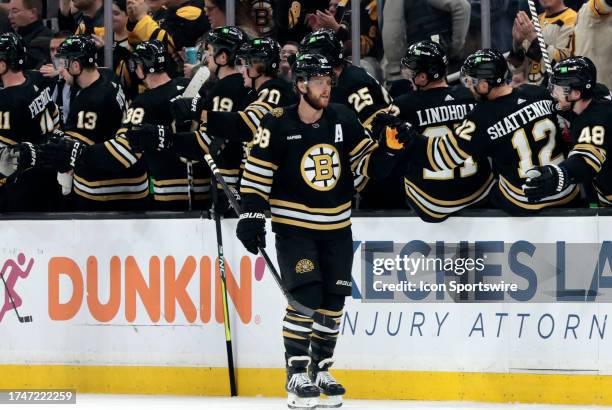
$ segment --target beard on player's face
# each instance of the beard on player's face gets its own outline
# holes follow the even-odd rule
[[[307,93],[307,96],[310,103],[313,107],[314,108],[318,110],[326,108],[329,104],[329,97],[325,97],[321,94],[315,94],[309,90]]]

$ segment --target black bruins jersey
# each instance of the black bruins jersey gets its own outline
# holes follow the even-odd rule
[[[84,143],[89,146],[102,143],[114,137],[120,127],[125,111],[126,105],[124,93],[119,85],[103,74],[89,86],[78,91],[71,101],[69,116],[66,120],[65,131],[66,136]],[[121,210],[130,208],[124,208],[115,201],[131,201],[143,199],[147,196],[148,188],[146,172],[142,166],[128,169],[115,162],[111,162],[103,167],[98,167],[93,164],[77,164],[74,170],[73,191],[78,202],[78,208],[84,210]]]
[[[212,112],[236,112],[244,108],[245,101],[248,97],[249,91],[244,85],[244,80],[241,74],[237,73],[225,77],[216,82],[216,83],[209,92],[203,104],[203,109]],[[215,161],[226,182],[233,187],[238,185],[240,166],[243,155],[243,144],[238,141],[230,141],[225,146]],[[208,133],[207,124],[202,124],[201,132]],[[221,136],[225,134],[210,134],[214,137]]]
[[[330,104],[323,112],[323,116],[314,124],[305,124],[299,119],[297,106],[275,109],[263,119],[254,139],[242,176],[240,189],[244,212],[261,211],[270,206],[273,231],[280,234],[325,238],[348,231],[351,224],[350,220],[354,181],[354,176],[361,175],[375,177],[385,174],[394,162],[369,136],[352,111],[342,105]]]
[[[350,65],[346,65],[337,80],[336,84],[332,89],[331,98],[331,102],[346,105],[354,110],[362,124],[369,129],[372,121],[379,112],[385,111],[393,113],[397,111],[393,104],[393,100],[385,88],[363,68]]]
[[[26,76],[26,80],[23,84],[0,89],[0,145],[14,145],[24,142],[30,142],[34,144],[40,144],[46,142],[46,135],[59,127],[60,118],[59,109],[51,98],[51,90],[47,87],[43,87],[30,76]],[[56,211],[61,198],[61,192],[56,180],[56,172],[34,168],[19,174],[13,174],[8,180],[3,177],[0,195],[2,211]]]
[[[256,94],[249,93],[244,104],[245,108],[237,113],[217,112],[208,112],[208,119],[207,130],[213,135],[222,135],[227,139],[245,142],[250,142],[256,132],[262,118],[266,114],[274,108],[288,106],[297,102],[297,97],[292,85],[281,79],[270,79],[261,85],[257,90]]]
[[[222,152],[218,166],[221,173],[228,184],[237,187],[241,168],[246,157],[249,143],[254,137],[261,120],[266,114],[275,108],[291,105],[297,101],[297,97],[291,85],[281,79],[271,79],[261,85],[256,94],[250,93],[246,95],[243,105],[244,109],[237,112],[215,111],[208,111],[207,123],[203,125],[197,137],[200,148],[207,154],[212,143],[211,136],[220,136],[228,141]],[[199,155],[204,156],[200,150]]]
[[[451,214],[472,204],[482,201],[488,194],[494,184],[494,179],[488,159],[484,157],[477,161],[469,159],[460,167],[450,170],[434,171],[425,167],[418,166],[410,161],[403,161],[396,166],[403,172],[401,183],[410,206],[426,221],[438,222],[444,220]],[[433,137],[451,134],[453,129],[461,124],[464,118],[476,105],[476,101],[466,88],[460,87],[444,87],[410,93],[397,98],[395,102],[400,111],[399,116],[411,124],[421,134],[427,137]],[[400,182],[393,179],[393,183]]]
[[[231,144],[236,142],[244,145],[249,143],[254,137],[263,117],[275,108],[291,105],[297,102],[297,97],[290,83],[278,79],[272,79],[262,84],[256,93],[252,92],[248,93],[242,105],[244,109],[236,112],[216,111],[207,111],[207,124],[202,124],[198,132],[192,133],[182,133],[176,136],[177,140],[175,147],[179,155],[199,161],[205,154],[211,154],[210,148],[213,143],[213,136],[220,136]]]
[[[530,204],[524,194],[522,187],[528,170],[536,166],[551,164],[558,164],[564,160],[564,144],[554,108],[554,103],[546,89],[537,86],[525,85],[504,96],[492,100],[479,103],[454,132],[446,135],[428,138],[418,138],[412,142],[417,146],[408,150],[419,152],[408,159],[434,171],[439,171],[451,169],[461,166],[471,157],[490,157],[493,169],[499,180],[493,199],[499,207],[511,213],[524,213],[548,207],[564,205],[573,200],[578,193],[578,186],[571,185],[560,193],[543,199],[538,204]]]
[[[60,122],[59,111],[51,98],[51,89],[43,86],[37,81],[27,76],[24,84],[0,89],[0,143],[7,145],[15,145],[21,142],[30,142],[37,144],[44,142],[44,136],[58,127]]]
[[[574,118],[571,124],[570,131],[575,144],[567,158],[572,158],[577,155],[596,175],[594,183],[600,203],[605,206],[612,206],[612,167],[609,161],[606,161],[608,153],[611,152],[612,134],[612,102],[602,99],[592,101],[582,113]]]
[[[210,173],[206,165],[201,163],[191,164],[193,170],[188,172],[188,165],[186,161],[170,153],[156,151],[144,153],[144,159],[152,180],[153,197],[161,209],[184,210],[188,209],[188,202],[191,188],[192,199],[199,203],[198,207],[203,209],[204,201],[209,198],[210,178]],[[171,126],[173,122],[171,111],[171,102],[182,95],[187,85],[186,81],[175,79],[154,89],[148,91],[136,98],[128,111],[124,124],[129,127],[143,123]],[[189,185],[189,173],[193,174],[192,188]]]

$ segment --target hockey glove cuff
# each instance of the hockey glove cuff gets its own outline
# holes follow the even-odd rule
[[[144,124],[133,128],[125,132],[125,137],[128,141],[131,147],[135,152],[152,151],[168,151],[172,146],[172,134],[168,126]]]
[[[3,176],[8,177],[18,171],[22,171],[36,166],[38,155],[36,146],[29,142],[23,142],[16,145],[2,147],[0,153],[0,172]]]
[[[567,171],[564,167],[556,165],[545,165],[547,166],[534,167],[526,172],[527,178],[525,183],[522,188],[529,202],[537,202],[543,198],[559,193],[566,189],[570,184],[570,178]]]
[[[203,104],[203,100],[199,95],[194,98],[179,98],[173,101],[171,106],[171,110],[172,116],[177,123],[188,122],[194,121],[199,122]]]
[[[239,217],[236,233],[238,238],[249,252],[258,255],[258,248],[265,248],[266,244],[265,239],[266,232],[265,231],[265,214],[262,212],[244,212]]]
[[[69,139],[63,138],[58,138],[50,141],[49,143],[39,146],[38,151],[38,160],[37,165],[43,167],[52,168],[62,173],[67,172],[75,168],[85,147],[83,143]]]

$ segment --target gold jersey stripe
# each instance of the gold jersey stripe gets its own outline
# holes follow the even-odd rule
[[[337,214],[345,211],[351,208],[351,201],[341,205],[334,208],[312,208],[307,206],[303,204],[287,201],[273,199],[269,201],[271,206],[276,206],[288,208],[303,211],[309,213],[332,214]]]
[[[78,175],[74,174],[74,179],[84,185],[91,187],[97,187],[118,185],[133,184],[141,184],[147,180],[147,175],[146,173],[139,177],[129,178],[114,179],[97,181],[89,181],[84,179]]]
[[[282,218],[273,216],[272,218],[272,222],[294,226],[314,230],[320,231],[331,230],[335,230],[345,228],[351,225],[350,218],[343,222],[332,224],[322,224],[310,223],[286,218]]]

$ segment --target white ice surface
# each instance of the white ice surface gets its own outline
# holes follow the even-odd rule
[[[81,409],[92,408],[131,409],[146,408],[151,410],[162,409],[181,410],[185,408],[204,410],[264,410],[287,409],[284,399],[276,398],[226,398],[167,396],[133,395],[107,395],[77,394],[77,405],[20,405],[16,409],[23,410],[27,409],[40,410],[47,408],[52,409]],[[532,410],[554,410],[587,409],[599,410],[604,409],[612,409],[612,407],[588,406],[518,404],[501,404],[458,402],[387,401],[371,400],[346,400],[342,409],[379,410],[419,409],[451,410],[480,409],[509,409]]]

